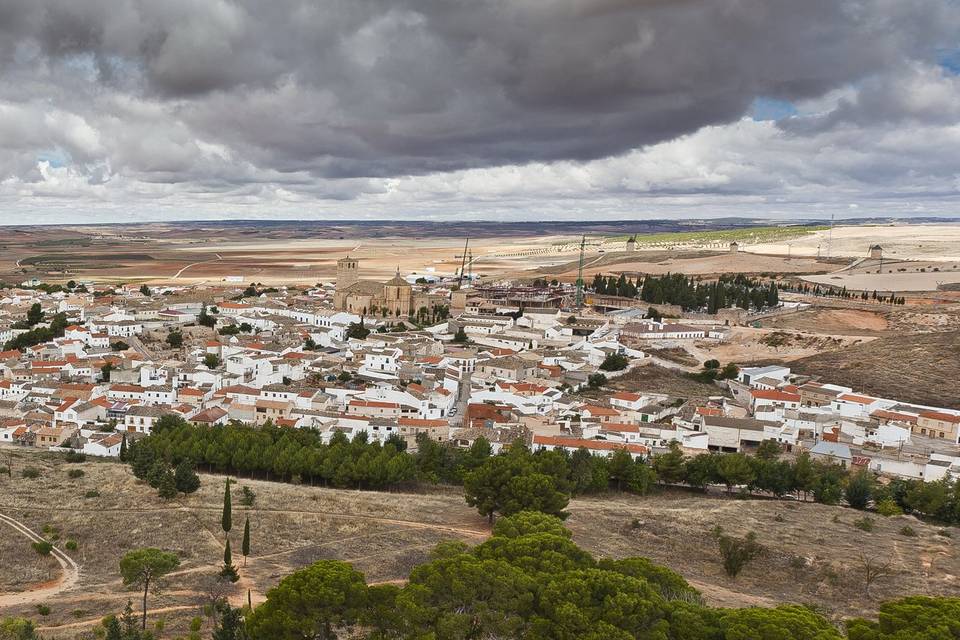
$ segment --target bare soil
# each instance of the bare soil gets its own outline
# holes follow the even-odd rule
[[[874,515],[875,529],[866,533],[852,524],[867,515],[853,509],[787,501],[741,500],[675,491],[652,496],[599,497],[572,501],[567,526],[573,530],[576,541],[601,557],[645,556],[682,574],[700,590],[709,604],[720,606],[771,606],[786,602],[811,604],[831,616],[874,615],[879,601],[913,594],[955,595],[960,585],[960,554],[956,540],[960,530],[952,527],[953,538],[938,534],[943,529],[906,516],[887,518]],[[753,530],[765,551],[736,578],[726,576],[711,530],[718,524],[730,535],[742,536]],[[891,575],[877,580],[867,592],[863,579],[864,558],[890,567]],[[899,532],[908,525],[917,535],[909,537]]]
[[[866,343],[852,346],[842,350],[815,355],[790,362],[791,369],[798,374],[820,377],[827,381],[852,387],[863,392],[915,403],[960,409],[960,395],[957,384],[960,374],[960,331],[952,330],[937,332],[888,336]]]

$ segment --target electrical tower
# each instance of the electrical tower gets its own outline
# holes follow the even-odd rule
[[[576,283],[576,299],[575,306],[577,310],[582,309],[584,300],[584,287],[583,274],[584,260],[585,234],[581,240],[579,257],[578,276]]]

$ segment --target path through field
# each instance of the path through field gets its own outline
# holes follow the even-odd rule
[[[41,584],[24,591],[5,594],[0,594],[0,607],[15,606],[26,604],[39,603],[48,598],[69,589],[75,585],[79,577],[79,566],[66,553],[54,547],[51,554],[61,566],[63,571],[62,575],[56,580]],[[9,526],[33,542],[40,542],[44,539],[22,523],[8,516],[0,514],[0,522]]]

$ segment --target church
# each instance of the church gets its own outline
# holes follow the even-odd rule
[[[436,303],[435,297],[417,290],[401,276],[398,268],[395,276],[386,282],[367,280],[360,280],[358,272],[358,260],[349,256],[338,260],[334,299],[334,305],[337,309],[364,316],[388,318],[404,318],[416,313],[421,307],[429,308]]]

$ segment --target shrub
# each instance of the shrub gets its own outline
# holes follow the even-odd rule
[[[44,541],[34,542],[31,545],[38,555],[45,556],[50,555],[53,549],[53,545],[50,541],[42,540]]]
[[[950,538],[952,537],[952,533],[948,530],[944,529],[940,529],[936,534],[945,537]]]
[[[42,616],[46,616],[50,614],[51,610],[49,606],[42,604],[38,604],[36,607],[38,614]]]
[[[875,519],[868,517],[864,517],[853,522],[853,526],[863,531],[870,532],[874,531],[875,527]]]
[[[776,522],[780,523],[785,522],[785,518],[780,514],[779,513],[775,515],[774,520]]]
[[[806,568],[807,564],[806,558],[800,555],[794,555],[790,557],[789,563],[790,567],[796,570],[800,570]]]
[[[916,537],[917,535],[916,531],[908,525],[906,525],[899,530],[899,533],[904,536],[911,537]]]
[[[902,509],[892,498],[883,498],[877,505],[876,510],[879,515],[886,517],[901,515],[904,513]]]
[[[713,534],[717,542],[723,562],[724,569],[728,576],[735,578],[746,566],[752,560],[761,553],[762,547],[756,541],[756,536],[754,532],[749,532],[744,538],[738,538],[724,534],[719,525],[713,529]]]
[[[76,551],[78,548],[78,544],[75,540],[69,539],[71,540],[67,540],[65,544],[65,548],[70,551]]]
[[[78,619],[82,618],[88,614],[89,613],[85,610],[81,609],[76,609],[71,612],[72,616]]]
[[[9,467],[2,465],[0,465],[0,475],[10,475],[10,471]]]
[[[27,467],[23,469],[21,474],[23,478],[30,479],[36,479],[40,477],[41,473],[40,469],[33,467]]]
[[[68,478],[75,479],[83,477],[85,474],[84,470],[80,469],[70,469],[68,472]]]
[[[75,451],[69,451],[64,454],[64,460],[69,463],[81,463],[86,461],[86,457],[85,454]]]
[[[245,485],[241,487],[241,491],[240,504],[247,507],[252,507],[254,504],[256,496],[255,492],[249,487]]]
[[[84,497],[87,498],[95,498],[100,496],[100,492],[96,489],[92,489],[85,492]]]

